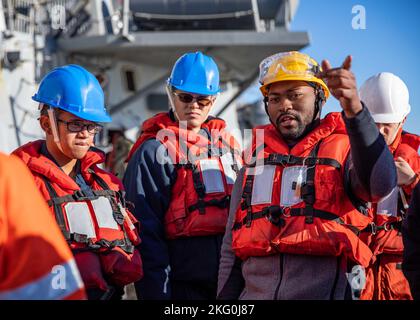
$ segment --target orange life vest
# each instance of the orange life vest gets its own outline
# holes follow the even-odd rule
[[[31,174],[27,167],[20,160],[13,156],[6,156],[0,152],[0,300],[32,300],[85,299],[86,297],[82,281],[72,254],[58,228],[34,182]]]
[[[132,156],[137,149],[146,141],[150,139],[158,139],[166,149],[176,167],[177,178],[172,188],[172,195],[170,204],[165,216],[165,228],[167,239],[173,239],[181,237],[211,235],[224,233],[226,226],[231,193],[241,161],[238,145],[234,138],[225,131],[225,121],[215,118],[210,118],[202,125],[202,129],[206,129],[211,135],[210,140],[186,128],[182,128],[178,122],[172,120],[168,113],[160,113],[145,122],[142,128],[142,134],[131,150],[128,159]]]
[[[372,221],[369,217],[356,210],[346,193],[343,181],[344,167],[350,148],[349,142],[344,123],[339,113],[330,113],[322,120],[320,125],[290,149],[272,124],[254,128],[254,137],[258,135],[257,129],[263,130],[264,142],[254,139],[246,161],[247,167],[242,189],[242,201],[236,213],[233,229],[233,251],[242,259],[252,256],[262,256],[274,254],[279,252],[295,254],[336,256],[345,255],[355,262],[363,266],[367,266],[372,254],[369,248],[359,238],[357,233]],[[256,157],[250,162],[252,156]]]
[[[14,154],[24,160],[33,174],[36,182],[43,195],[54,214],[57,223],[74,254],[86,288],[99,288],[106,291],[108,287],[107,283],[122,286],[139,280],[142,276],[142,264],[140,254],[134,246],[140,243],[137,230],[134,224],[138,222],[126,208],[122,186],[117,178],[95,165],[104,161],[104,155],[91,149],[81,161],[81,173],[92,190],[90,195],[80,189],[73,179],[60,170],[58,166],[39,152],[44,141],[40,140],[25,145],[14,151]]]
[[[409,133],[404,131],[402,132],[401,143],[404,144],[409,145],[412,149],[417,150],[419,149],[420,145],[420,138],[418,135]]]
[[[411,192],[417,182],[414,182],[411,186],[397,187],[394,190],[389,196],[373,206],[374,223],[366,229],[363,235],[365,242],[369,244],[372,249],[374,255],[385,253],[402,255],[403,251],[403,246],[401,234],[401,225],[410,201]],[[404,159],[416,173],[420,173],[420,158],[417,152],[420,142],[420,137],[403,132],[398,134],[393,144],[389,146],[395,160],[399,157]]]
[[[405,278],[401,268],[402,264],[402,255],[404,249],[401,232],[401,226],[406,214],[410,200],[412,189],[416,182],[410,186],[396,187],[390,195],[379,203],[374,205],[374,223],[362,232],[362,237],[366,243],[368,243],[374,255],[368,270],[366,280],[366,286],[362,293],[361,298],[365,300],[371,299],[380,300],[391,300],[412,299],[408,282]],[[399,132],[393,144],[389,146],[390,150],[393,153],[395,161],[399,156],[404,159],[416,173],[420,173],[420,158],[417,152],[420,142],[420,137],[416,135],[403,132]]]

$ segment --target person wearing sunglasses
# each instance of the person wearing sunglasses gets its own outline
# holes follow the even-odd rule
[[[137,296],[141,299],[175,299],[179,300],[198,299],[215,299],[221,242],[225,230],[232,187],[241,161],[238,143],[226,132],[226,125],[223,120],[209,116],[219,91],[219,71],[213,59],[199,52],[185,54],[176,61],[166,87],[171,110],[156,115],[143,123],[141,134],[129,154],[127,169],[123,180],[127,193],[127,199],[136,205],[136,217],[142,224],[142,242],[140,246],[144,263],[144,278],[136,284]]]
[[[47,202],[64,237],[73,253],[85,286],[88,299],[108,299],[121,297],[124,286],[140,279],[142,275],[142,264],[140,254],[135,247],[139,242],[137,221],[127,209],[121,182],[113,175],[98,167],[105,159],[103,152],[93,147],[95,135],[103,129],[101,124],[112,121],[104,106],[104,94],[96,78],[88,71],[77,65],[68,65],[53,69],[42,79],[37,93],[33,96],[33,100],[39,102],[41,127],[47,139],[27,143],[12,153],[24,161],[32,173],[39,189]]]
[[[387,195],[396,185],[396,171],[392,156],[367,109],[359,99],[355,77],[351,70],[351,56],[348,56],[340,68],[331,68],[329,61],[323,61],[322,67],[308,55],[298,52],[283,52],[267,58],[260,63],[260,83],[267,113],[271,123],[256,128],[253,141],[244,159],[245,166],[238,175],[232,195],[230,213],[222,248],[221,264],[219,270],[218,299],[230,299],[297,300],[302,299],[329,300],[357,298],[364,283],[364,268],[368,266],[372,255],[370,248],[359,238],[360,232],[372,222],[366,202],[377,202]],[[327,114],[322,120],[320,116],[323,105],[331,94],[339,101],[343,112]],[[261,130],[265,139],[258,139],[257,130]]]

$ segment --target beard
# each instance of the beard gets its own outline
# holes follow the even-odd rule
[[[312,121],[313,117],[313,111],[310,115],[309,113],[304,119],[300,114],[288,111],[290,112],[281,113],[276,120],[275,125],[277,129],[284,139],[290,141],[294,141],[298,140],[304,136],[310,131],[311,131],[316,124],[314,123],[317,121]],[[295,121],[295,125],[289,125],[287,126],[281,125],[281,118],[284,116],[288,116],[292,117]]]

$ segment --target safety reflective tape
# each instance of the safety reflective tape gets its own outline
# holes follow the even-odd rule
[[[203,181],[205,188],[207,194],[212,193],[224,192],[224,186],[222,178],[222,174],[220,170],[219,161],[216,159],[204,159],[199,161],[203,179]]]
[[[68,222],[70,231],[70,233],[75,233],[85,235],[89,238],[96,238],[96,235],[94,226],[87,203],[83,202],[69,202],[64,206],[64,210],[67,217]]]
[[[230,153],[226,153],[220,158],[221,160],[224,171],[226,178],[227,184],[233,185],[236,179],[236,174],[232,167],[232,166],[234,163],[233,159],[233,155]]]
[[[61,300],[73,294],[82,288],[83,288],[83,283],[76,265],[74,259],[72,259],[65,264],[55,265],[49,273],[37,280],[14,289],[6,291],[0,291],[0,300]]]
[[[117,230],[119,230],[119,227],[113,215],[113,210],[109,199],[105,197],[99,197],[99,198],[92,201],[91,201],[97,221],[99,228],[107,228]]]
[[[271,203],[272,201],[272,192],[274,180],[274,176],[276,168],[276,166],[272,165],[264,165],[266,166],[261,166],[250,168],[248,168],[248,174],[252,174],[255,175],[254,178],[252,193],[251,205]]]

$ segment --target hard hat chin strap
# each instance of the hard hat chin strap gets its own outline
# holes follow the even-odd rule
[[[314,88],[316,97],[314,105],[314,113],[312,121],[313,122],[315,121],[319,113],[319,117],[321,117],[322,103],[326,100],[324,92],[319,86],[314,83],[310,82],[308,82],[309,85]]]
[[[268,109],[268,98],[266,95],[263,100],[265,111],[268,117],[271,124],[275,127],[276,127],[276,125],[272,120],[269,114]]]
[[[325,100],[326,100],[324,92],[321,88],[313,83],[309,82],[308,83],[309,85],[315,89],[315,95],[316,97],[314,105],[314,113],[313,118],[311,122],[312,123],[315,121],[319,113],[319,118],[321,115],[322,105]],[[269,117],[270,121],[274,126],[274,124],[271,120],[268,111],[268,97],[265,96],[263,101],[266,113]]]
[[[55,114],[55,110],[51,107],[49,107],[49,108],[47,111],[50,122],[52,132],[54,141],[57,145],[60,151],[63,152],[61,144],[60,139],[58,132],[58,127]]]
[[[391,146],[394,143],[398,136],[402,131],[403,123],[404,125],[404,120],[400,122],[399,121],[398,126],[395,131],[395,134],[392,141]]]
[[[175,105],[173,100],[173,96],[169,87],[169,85],[166,85],[165,88],[169,101],[170,107],[174,115],[176,120],[179,121],[179,117],[176,112]]]

